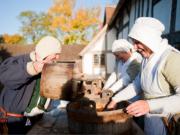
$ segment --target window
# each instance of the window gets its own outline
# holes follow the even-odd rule
[[[130,15],[130,19],[129,23],[131,24],[129,24],[130,28],[134,25],[134,22],[136,18],[135,13],[135,0],[133,0],[131,3]]]
[[[165,26],[165,34],[169,33],[170,29],[171,12],[172,2],[173,1],[168,0],[161,0],[159,1],[155,4],[153,6],[153,17],[154,17],[160,20]]]
[[[177,0],[176,11],[176,18],[175,31],[179,31],[180,29],[180,0]]]
[[[123,33],[123,38],[127,39],[128,37],[129,30],[127,25],[125,28],[124,26]]]
[[[105,66],[105,54],[95,54],[94,57],[94,66]]]
[[[123,12],[123,25],[124,25],[129,22],[129,17],[125,9]]]
[[[119,32],[118,35],[118,39],[124,38],[123,37],[123,36],[122,32]]]

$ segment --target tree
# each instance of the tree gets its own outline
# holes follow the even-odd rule
[[[65,44],[87,44],[87,42],[91,39],[93,34],[96,30],[100,21],[99,20],[100,12],[100,8],[98,7],[88,9],[82,8],[75,11],[75,6],[76,0],[54,0],[52,7],[50,7],[47,13],[38,13],[31,11],[26,11],[22,12],[19,16],[19,18],[22,24],[21,31],[27,40],[30,42],[36,43],[42,36],[47,35],[52,35],[58,38]]]
[[[21,35],[17,34],[12,35],[4,34],[2,35],[3,43],[10,44],[16,44],[21,43],[25,40],[24,39]]]
[[[75,11],[74,7],[76,1],[74,0],[55,0],[54,3],[54,5],[49,9],[48,14],[50,17],[51,15],[52,21],[51,28],[56,31],[57,35],[62,38],[63,43],[68,44],[75,44],[73,43],[80,44],[87,44],[88,40],[89,30],[92,29],[92,34],[91,32],[92,36],[94,31],[95,33],[96,28],[97,28],[100,21],[99,19],[100,13],[100,8],[98,7],[88,9],[82,8]]]
[[[39,39],[45,35],[51,35],[56,36],[55,32],[52,31],[49,26],[50,26],[51,22],[50,21],[50,16],[47,15],[47,14],[40,12],[42,13],[38,13],[31,11],[24,11],[23,13],[22,11],[18,17],[20,20],[23,26],[21,27],[21,31],[26,39],[30,42],[33,43],[31,42],[35,43],[38,42]]]
[[[0,43],[4,43],[4,39],[2,35],[0,35]]]

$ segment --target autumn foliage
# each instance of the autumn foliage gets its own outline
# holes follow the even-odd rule
[[[56,28],[60,28],[61,30],[66,32],[70,32],[74,30],[78,30],[82,31],[89,27],[93,25],[95,25],[99,23],[99,19],[98,18],[100,14],[100,8],[84,9],[83,8],[79,9],[76,11],[73,10],[74,6],[75,0],[59,0],[54,3],[54,4],[49,10],[48,14],[52,16],[52,27],[56,29]]]
[[[4,34],[0,37],[2,38],[2,43],[10,44],[14,44],[21,43],[23,41],[23,37],[21,35],[17,34],[12,35]]]
[[[55,36],[62,41],[63,44],[87,44],[92,38],[92,37],[97,30],[97,28],[100,22],[99,18],[100,14],[100,9],[99,7],[89,8],[90,9],[83,8],[75,9],[76,0],[54,0],[53,4],[46,13],[38,13],[31,11],[25,11],[21,13],[19,17],[21,21],[23,26],[22,26],[21,30],[24,36],[30,41],[34,43],[38,42],[38,41],[42,36],[47,35],[51,35]]]
[[[95,32],[95,27],[97,27],[100,21],[99,19],[100,13],[100,8],[98,7],[89,9],[81,8],[75,11],[74,9],[76,1],[74,0],[56,0],[55,2],[54,0],[54,5],[49,9],[48,14],[50,17],[51,15],[52,22],[50,27],[57,32],[58,35],[62,37],[62,42],[66,44],[71,44],[78,43],[85,44],[88,42],[87,35],[87,34],[91,35],[87,32],[88,29],[92,29],[93,32]]]

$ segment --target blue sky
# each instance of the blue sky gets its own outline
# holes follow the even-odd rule
[[[1,0],[0,9],[0,35],[6,33],[11,34],[20,33],[20,28],[21,24],[17,17],[22,11],[30,10],[38,12],[46,12],[48,8],[52,6],[53,2],[53,0]],[[77,7],[91,7],[95,6],[100,5],[103,10],[106,4],[111,4],[115,1],[113,0],[77,0]]]

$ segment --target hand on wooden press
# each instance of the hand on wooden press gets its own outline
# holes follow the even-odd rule
[[[128,113],[136,117],[137,117],[147,114],[150,110],[148,102],[144,100],[141,100],[137,101],[129,105],[126,109],[127,113]]]
[[[115,110],[117,107],[117,102],[116,102],[112,100],[107,106],[106,109],[109,110]]]

